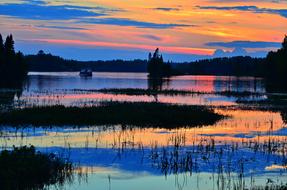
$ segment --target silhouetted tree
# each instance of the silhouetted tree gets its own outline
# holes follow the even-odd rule
[[[287,89],[287,83],[286,85],[287,75],[287,37],[285,34],[285,37],[282,43],[282,48],[281,48],[275,52],[272,51],[268,53],[267,58],[266,56],[266,61],[268,65],[268,70],[266,74],[267,76],[267,82],[271,85]]]
[[[0,51],[3,52],[1,50],[4,50],[3,38],[1,34],[0,33]]]
[[[15,55],[14,42],[13,37],[11,34],[7,36],[4,46],[6,56],[9,57],[13,57]]]
[[[3,39],[1,33],[0,36],[0,64],[3,64],[4,58],[4,44]]]
[[[148,60],[149,62],[152,58],[152,54],[150,52],[148,56]]]
[[[286,34],[282,44],[282,48],[286,50],[287,48],[287,36]]]
[[[153,54],[153,56],[152,57],[150,52],[148,62],[147,69],[150,77],[163,77],[170,76],[171,74],[171,65],[169,64],[164,63],[163,57],[162,56],[159,52],[159,48],[157,48]]]
[[[27,74],[27,67],[23,54],[20,52],[16,53],[14,47],[14,42],[12,34],[8,35],[5,42],[4,43],[1,34],[0,37],[0,87],[17,87],[17,88],[21,86],[22,82]]]
[[[42,50],[40,50],[37,55],[40,56],[44,56],[45,54],[46,53]]]

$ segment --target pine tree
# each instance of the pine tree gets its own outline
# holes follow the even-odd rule
[[[1,35],[0,36],[0,87],[17,88],[21,87],[22,83],[24,79],[27,74],[27,66],[23,55],[21,52],[15,53],[13,36],[11,35],[7,35],[5,43],[3,43],[3,39]]]
[[[148,71],[150,77],[155,77],[157,78],[170,76],[171,72],[171,68],[169,64],[164,63],[163,56],[160,54],[159,49],[158,47],[153,54],[152,58],[150,55],[152,54],[149,54],[148,68],[147,67]]]
[[[287,48],[287,36],[286,34],[282,44],[282,48],[285,49],[286,52]]]
[[[1,33],[0,35],[0,53],[4,53],[4,45],[3,42],[4,44],[3,39]]]
[[[287,79],[287,37],[285,34],[285,37],[282,43],[282,48],[273,53],[273,51],[269,52],[266,58],[266,62],[268,63],[269,67],[267,73],[266,73],[268,80],[269,83],[272,83],[272,85],[280,86],[280,88],[282,87],[287,88],[286,82],[285,82]]]
[[[0,65],[4,64],[4,47],[2,35],[0,33]]]
[[[148,56],[148,60],[149,62],[152,58],[152,54],[150,52]]]
[[[5,52],[7,57],[11,57],[15,55],[14,42],[12,34],[11,34],[7,36],[4,46]]]

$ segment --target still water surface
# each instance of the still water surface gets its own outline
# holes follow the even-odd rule
[[[94,73],[93,78],[80,78],[77,73],[30,73],[29,78],[26,84],[23,92],[19,100],[22,104],[29,105],[44,105],[59,104],[80,106],[83,105],[90,105],[95,104],[99,101],[147,101],[145,102],[157,101],[167,103],[193,104],[210,105],[234,105],[238,98],[230,96],[228,97],[220,95],[210,94],[203,94],[181,95],[174,96],[168,95],[158,95],[158,97],[142,95],[138,96],[122,95],[118,95],[106,93],[92,92],[85,92],[82,90],[112,89],[115,88],[139,88],[144,89],[155,88],[150,83],[146,73]],[[212,92],[223,92],[227,91],[238,92],[249,92],[264,93],[265,91],[263,80],[259,78],[247,77],[194,76],[175,76],[156,85],[156,88],[167,89],[186,90],[196,92],[203,92],[207,93]],[[252,97],[243,97],[246,99],[264,99],[265,97],[262,93],[262,96]]]
[[[25,106],[62,104],[68,106],[82,106],[93,105],[101,101],[144,101],[149,102],[156,101],[170,103],[200,105],[213,105],[216,112],[231,116],[213,125],[196,128],[163,129],[157,128],[151,128],[145,129],[134,127],[128,129],[124,126],[90,126],[79,128],[75,126],[44,128],[34,128],[30,126],[16,129],[10,126],[2,126],[0,141],[1,148],[31,144],[36,146],[38,150],[45,152],[53,152],[61,156],[70,158],[79,168],[75,172],[75,179],[60,186],[47,187],[53,189],[113,189],[117,190],[140,189],[232,189],[236,186],[244,186],[265,185],[269,177],[276,185],[286,181],[286,171],[287,131],[280,112],[272,112],[253,109],[241,109],[237,100],[241,98],[253,100],[266,99],[266,92],[263,79],[248,77],[189,76],[173,77],[161,83],[159,89],[189,90],[196,92],[209,92],[206,94],[178,95],[174,96],[166,95],[151,96],[119,95],[95,92],[91,90],[115,88],[138,88],[147,89],[151,87],[146,73],[94,73],[93,78],[80,78],[77,73],[29,73],[29,77],[21,92],[9,93],[4,96],[2,91],[1,99],[9,98],[5,101],[0,101],[5,106]],[[254,96],[240,97],[219,95],[215,93],[224,91],[241,92],[255,92],[260,95]],[[191,168],[186,165],[189,159],[193,160]]]

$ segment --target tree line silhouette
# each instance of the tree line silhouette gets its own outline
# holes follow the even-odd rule
[[[21,86],[22,83],[27,74],[27,66],[25,62],[25,58],[21,52],[16,52],[15,53],[13,36],[11,34],[7,36],[5,42],[4,41],[1,34],[0,35],[0,87],[17,87]]]
[[[181,75],[185,74],[200,75],[217,75],[258,76],[264,76],[267,69],[266,70],[265,58],[254,58],[246,56],[247,57],[242,56],[227,58],[228,57],[201,60],[192,62],[176,63],[166,62],[158,50],[153,53],[149,53],[149,56],[147,60],[142,60],[138,59],[132,60],[125,60],[93,61],[84,61],[70,60],[41,51],[35,55],[26,55],[25,59],[29,67],[29,71],[46,72],[75,71],[79,71],[85,68],[89,68],[94,71],[103,72],[148,72],[151,77],[161,76],[162,77],[167,77],[173,75]]]
[[[266,58],[267,68],[266,76],[267,82],[267,88],[271,91],[273,91],[279,89],[287,90],[287,41],[287,35],[285,35],[285,37],[282,43],[282,47],[276,51],[275,52],[273,51],[269,52]]]
[[[150,77],[164,77],[174,75],[183,75],[187,74],[194,75],[220,75],[247,76],[251,76],[262,77],[266,79],[267,87],[267,91],[287,90],[287,82],[286,84],[287,76],[287,36],[285,36],[282,43],[282,47],[276,51],[269,52],[266,58],[254,58],[247,56],[243,56],[216,58],[210,59],[200,60],[193,62],[172,64],[164,62],[162,55],[159,54],[159,49],[156,49],[153,55],[149,54],[147,69]]]
[[[35,55],[25,55],[25,59],[29,66],[29,71],[45,72],[49,72],[72,71],[79,71],[82,69],[89,68],[94,71],[103,72],[146,72],[146,68],[147,60],[141,60],[137,59],[129,61],[120,60],[100,61],[102,60],[96,61],[81,61],[71,60],[65,59],[59,56],[55,56],[49,53],[45,53],[45,52],[41,50]]]
[[[247,56],[237,56],[235,57],[227,57],[208,59],[200,60],[192,62],[181,63],[177,64],[172,67],[177,71],[175,72],[180,74],[201,75],[219,75],[224,76],[224,75],[228,76],[232,75],[233,76],[264,76],[266,71],[267,66],[265,62],[265,58],[254,58]]]
[[[4,43],[0,33],[0,87],[7,87],[16,85],[21,83],[27,74],[27,64],[29,67],[29,71],[78,71],[84,68],[90,68],[95,71],[124,72],[148,72],[150,77],[154,78],[167,77],[174,75],[181,75],[185,74],[198,75],[222,75],[245,76],[257,76],[264,77],[269,84],[283,86],[287,86],[284,81],[287,79],[287,37],[286,35],[282,43],[282,48],[276,51],[269,52],[266,58],[253,58],[248,56],[226,57],[200,60],[192,62],[178,63],[165,62],[162,55],[159,52],[158,47],[153,54],[149,52],[149,56],[147,60],[139,60],[139,59],[128,61],[121,60],[101,61],[84,61],[68,60],[51,54],[47,54],[42,51],[35,55],[30,55],[24,56],[21,52],[15,53],[13,35],[8,35]]]

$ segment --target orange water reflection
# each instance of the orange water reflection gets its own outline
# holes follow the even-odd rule
[[[77,129],[68,128],[67,131],[48,131],[43,135],[25,137],[25,134],[21,134],[19,130],[17,137],[0,138],[1,144],[6,146],[28,144],[32,144],[36,146],[45,147],[55,146],[70,147],[136,147],[134,148],[141,146],[148,147],[156,144],[162,146],[172,145],[174,138],[179,137],[184,138],[184,145],[190,145],[197,144],[203,140],[214,139],[216,144],[233,143],[240,143],[244,141],[252,141],[263,142],[271,139],[277,141],[287,141],[286,134],[279,135],[275,132],[285,127],[279,112],[274,112],[259,111],[253,110],[232,110],[218,109],[215,111],[232,117],[223,120],[213,125],[199,128],[187,128],[173,129],[169,130],[156,128],[148,128],[144,129],[134,128],[125,130],[121,130],[121,126],[116,126],[112,129],[104,130],[98,130],[104,127],[93,127]]]
[[[52,93],[56,90],[63,90],[65,91],[71,89],[80,89],[84,90],[108,88],[148,88],[149,79],[148,78],[147,73],[112,73],[106,72],[102,73],[98,72],[94,72],[92,78],[84,79],[79,77],[78,72],[64,72],[48,73],[50,72],[42,73],[33,72],[29,73],[28,82],[24,94],[28,95],[32,92],[40,92],[42,91]],[[162,83],[162,89],[166,89],[189,90],[199,92],[207,92],[232,91],[248,91],[265,92],[263,81],[261,78],[247,77],[218,76],[200,76],[187,75],[183,76],[178,76],[170,77],[169,79]]]
[[[45,95],[41,95],[23,96],[20,100],[32,105],[48,105],[63,104],[69,106],[93,105],[99,102],[104,101],[119,101],[124,102],[122,101],[135,102],[152,102],[156,101],[164,103],[180,104],[197,105],[226,105],[224,106],[236,105],[235,98],[220,96],[221,95],[205,94],[181,95],[172,96],[170,95],[158,95],[154,96],[142,95],[129,95],[121,94],[117,95],[113,94],[95,93],[79,94],[67,94],[66,95],[60,94]]]
[[[203,94],[177,95],[178,96],[164,95],[151,96],[143,95],[133,95],[105,93],[101,93],[95,90],[103,89],[126,88],[124,89],[137,88],[146,89],[154,87],[152,84],[153,80],[148,79],[147,73],[101,73],[95,72],[93,77],[88,79],[81,79],[76,72],[69,73],[65,72],[60,72],[56,73],[29,73],[29,77],[27,85],[20,99],[21,103],[25,105],[51,105],[60,104],[77,106],[90,105],[96,104],[100,101],[139,101],[148,102],[157,101],[165,103],[173,103],[195,105],[195,104],[206,105],[236,105],[236,101],[238,97],[225,96],[216,94],[212,94],[212,92],[220,92],[224,91],[241,92],[245,91],[261,93],[265,92],[265,88],[262,79],[251,77],[214,76],[194,76],[190,75],[182,76],[175,76],[168,79],[164,79],[158,84],[156,83],[158,89],[163,89],[167,90],[171,89],[197,92],[201,92]],[[254,99],[254,97],[245,97],[248,98]],[[261,98],[265,98],[263,94],[262,94]]]

